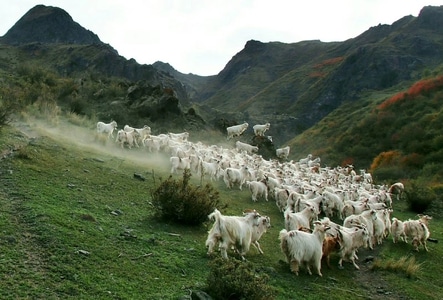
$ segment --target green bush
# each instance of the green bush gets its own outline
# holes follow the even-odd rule
[[[10,122],[12,118],[13,114],[17,112],[17,105],[12,102],[8,101],[5,101],[0,95],[0,128],[10,123]]]
[[[87,101],[84,99],[79,97],[77,98],[70,98],[69,101],[69,110],[72,114],[73,113],[80,115],[85,114],[87,105]]]
[[[209,263],[210,268],[210,272],[207,279],[207,291],[209,295],[215,299],[271,299],[275,299],[276,290],[272,286],[268,285],[269,277],[268,275],[257,271],[250,262],[235,260],[236,259],[226,260],[220,257],[213,260]]]
[[[391,181],[396,180],[399,178],[403,178],[407,177],[407,174],[405,170],[401,167],[397,165],[395,166],[390,166],[380,167],[374,170],[372,176],[373,174],[373,177],[376,182]]]
[[[156,216],[165,221],[171,221],[182,224],[191,225],[199,225],[206,221],[209,214],[220,204],[219,193],[209,184],[202,186],[195,186],[190,183],[191,173],[189,169],[186,169],[183,174],[182,180],[176,180],[172,178],[172,175],[166,180],[161,183],[154,191],[151,191],[152,201]]]
[[[423,185],[416,181],[411,181],[409,186],[405,188],[406,200],[411,211],[418,213],[423,213],[429,208],[436,196],[435,192],[430,188],[424,185]]]

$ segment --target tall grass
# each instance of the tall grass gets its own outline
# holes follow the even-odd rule
[[[411,257],[407,256],[403,256],[399,258],[381,259],[375,259],[375,260],[372,266],[372,270],[384,270],[397,273],[404,274],[409,278],[416,278],[420,274],[422,267],[422,263],[418,263],[415,258],[416,257],[411,256]]]

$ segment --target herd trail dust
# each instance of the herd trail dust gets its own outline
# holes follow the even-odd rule
[[[140,148],[134,147],[132,149],[124,148],[122,149],[116,141],[116,135],[118,130],[114,131],[113,138],[108,139],[106,135],[98,134],[95,126],[86,128],[71,123],[66,121],[49,122],[44,120],[32,119],[24,121],[15,121],[11,124],[19,129],[30,138],[36,138],[46,136],[58,141],[63,144],[72,144],[84,150],[93,153],[98,159],[102,156],[105,161],[107,157],[112,157],[124,163],[131,163],[147,171],[154,169],[161,171],[169,172],[171,167],[169,160],[169,156],[165,153],[151,153],[141,144]]]

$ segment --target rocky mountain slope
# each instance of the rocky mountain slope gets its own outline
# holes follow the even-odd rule
[[[65,44],[81,44],[85,45],[102,43],[97,35],[81,26],[80,24],[76,23],[68,13],[62,9],[57,7],[49,7],[42,5],[37,5],[31,9],[21,18],[15,24],[0,40],[3,43],[15,45],[21,45],[34,42],[38,42],[50,44],[54,43]]]
[[[384,90],[388,93],[402,85],[420,79],[426,71],[432,70],[443,62],[443,6],[437,7],[423,7],[418,17],[406,16],[390,25],[378,25],[370,28],[358,36],[343,42],[325,43],[318,41],[304,41],[292,44],[274,43],[262,43],[258,41],[248,41],[243,49],[233,57],[218,75],[210,79],[194,100],[224,113],[230,112],[235,119],[256,122],[270,121],[279,130],[271,131],[273,135],[281,134],[280,139],[284,142],[287,137],[297,134],[315,124],[344,103],[359,101],[373,93]]]
[[[405,86],[433,72],[443,63],[443,7],[428,6],[423,8],[417,17],[406,16],[391,24],[374,26],[356,37],[342,42],[326,43],[314,40],[288,44],[276,42],[267,43],[251,40],[246,43],[244,49],[237,53],[217,75],[208,77],[181,73],[167,63],[157,62],[152,65],[140,65],[133,59],[128,60],[118,54],[117,50],[104,43],[93,33],[80,26],[62,9],[38,4],[26,14],[0,39],[1,51],[11,53],[16,58],[11,60],[7,55],[0,55],[0,68],[8,73],[24,61],[50,68],[60,75],[73,78],[94,77],[121,78],[120,86],[127,89],[126,96],[99,100],[111,103],[117,101],[125,102],[127,109],[135,112],[148,101],[155,102],[159,95],[164,98],[173,97],[174,101],[160,104],[181,115],[192,114],[206,126],[219,129],[223,134],[226,126],[245,121],[251,124],[270,122],[271,128],[268,133],[273,136],[275,144],[282,145],[320,121],[341,106],[362,101],[382,91],[388,96]],[[156,115],[166,112],[162,109],[157,109]],[[106,105],[101,105],[99,109],[105,109]],[[184,123],[183,128],[191,128]]]
[[[101,77],[113,77],[128,81],[127,85],[134,85],[139,82],[143,85],[158,86],[173,89],[176,96],[184,103],[188,103],[188,95],[182,83],[170,75],[150,65],[140,64],[133,59],[127,59],[119,55],[117,50],[111,46],[102,42],[96,34],[84,28],[73,20],[69,14],[61,8],[42,5],[37,5],[28,11],[0,40],[4,53],[10,53],[0,56],[0,59],[10,54],[18,59],[5,59],[2,69],[9,72],[17,68],[18,64],[33,64],[44,68],[48,68],[62,76],[80,79],[88,74],[95,74]],[[111,102],[116,99],[106,99]]]

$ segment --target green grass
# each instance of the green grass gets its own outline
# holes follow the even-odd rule
[[[0,299],[175,299],[189,294],[189,290],[205,290],[211,258],[206,257],[205,242],[209,225],[189,227],[159,222],[153,216],[150,191],[170,174],[166,156],[155,156],[137,149],[121,150],[112,143],[96,140],[93,129],[65,125],[53,126],[41,132],[36,121],[30,125],[38,131],[35,138],[30,138],[10,127],[3,128],[0,135],[1,150],[4,155],[15,149],[12,154],[1,160],[0,189]],[[422,299],[424,294],[431,299],[443,298],[443,280],[440,274],[442,251],[440,244],[429,243],[430,252],[412,252],[412,246],[403,243],[393,244],[390,238],[377,248],[377,252],[359,251],[361,271],[354,270],[347,262],[343,271],[337,268],[337,257],[331,257],[332,269],[323,268],[323,277],[309,276],[302,271],[298,277],[292,274],[279,249],[278,233],[284,227],[282,215],[273,201],[252,203],[249,191],[227,190],[222,181],[214,183],[226,208],[221,209],[223,214],[238,215],[245,209],[254,208],[264,215],[270,216],[272,227],[260,241],[265,254],[260,256],[252,246],[246,258],[270,277],[270,283],[278,292],[277,299],[354,299],[379,297],[375,287],[367,282],[373,280],[382,281],[390,296],[401,295],[409,299]],[[365,268],[364,257],[374,255],[383,260],[397,260],[405,256],[414,258],[421,267],[412,279],[397,270],[379,269],[370,270]],[[401,219],[414,218],[414,214],[406,210],[406,203],[394,202],[395,216]],[[443,224],[435,214],[430,226],[432,238],[441,239]],[[142,174],[147,180],[141,181],[133,177],[134,173]],[[192,177],[193,183],[199,184],[199,178]]]

